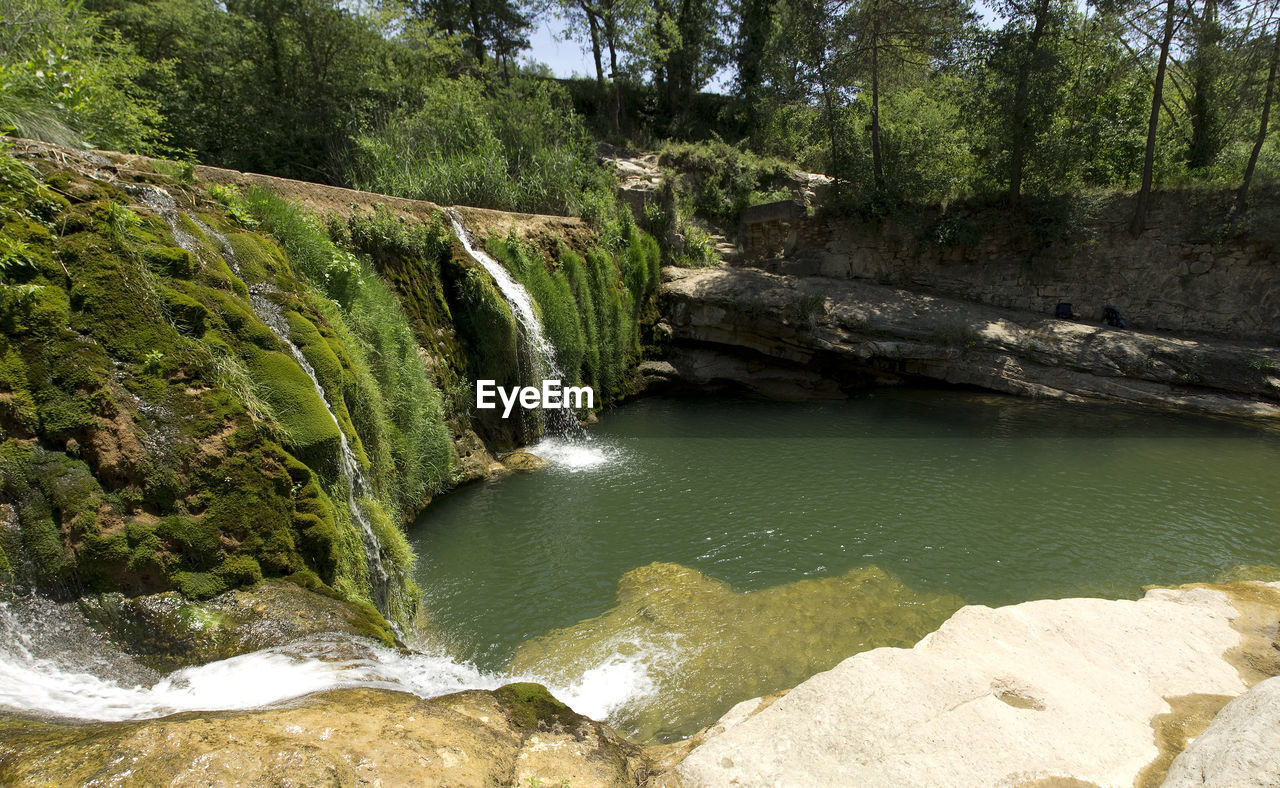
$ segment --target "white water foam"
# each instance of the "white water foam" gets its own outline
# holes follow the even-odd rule
[[[14,615],[9,603],[0,603],[0,708],[41,716],[90,721],[120,721],[157,718],[180,712],[252,709],[323,691],[351,687],[372,687],[409,692],[425,699],[468,689],[493,689],[514,681],[531,681],[547,685],[554,695],[579,713],[602,721],[655,693],[653,669],[661,654],[632,646],[610,654],[578,676],[548,676],[486,672],[442,654],[389,649],[345,636],[325,636],[175,671],[150,683],[130,683],[101,677],[103,653],[76,654],[74,648],[57,648],[47,643],[43,649],[24,630],[35,617]],[[42,609],[44,617],[68,615],[51,604]]]
[[[549,437],[528,448],[528,452],[547,461],[556,467],[573,472],[588,470],[617,463],[622,459],[621,453],[617,448],[587,439],[572,440],[561,437]]]

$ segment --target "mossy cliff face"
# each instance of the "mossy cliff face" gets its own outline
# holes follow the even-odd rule
[[[521,437],[510,424],[477,422],[471,407],[475,377],[518,383],[515,322],[490,277],[467,257],[439,216],[413,222],[381,210],[320,217],[267,191],[175,182],[146,159],[52,152],[31,146],[0,151],[0,588],[34,589],[65,599],[103,590],[135,594],[172,590],[199,600],[276,576],[367,609],[375,597],[358,510],[374,535],[400,601],[382,612],[403,623],[413,616],[412,554],[399,527],[441,491],[476,471],[460,461],[454,443],[484,452],[472,439],[475,426],[492,448],[507,448]],[[562,303],[541,295],[538,304],[573,362],[571,375],[604,386],[605,399],[622,395],[638,350],[636,321],[652,304],[656,270],[644,238],[632,228],[586,252],[513,240],[500,247],[525,281],[551,280]],[[351,498],[339,454],[345,441],[365,482]],[[617,325],[607,346],[585,340],[604,319]],[[155,185],[177,200],[169,209],[153,198]]]

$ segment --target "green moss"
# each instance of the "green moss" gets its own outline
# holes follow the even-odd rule
[[[65,291],[58,287],[50,285],[34,285],[27,295],[14,296],[6,289],[0,291],[0,329],[9,336],[34,340],[47,340],[57,338],[64,334],[70,315],[70,302]]]
[[[220,540],[220,530],[213,521],[179,516],[171,516],[163,519],[156,527],[154,533],[163,540],[170,552],[179,555],[183,568],[193,570],[210,570],[219,563],[223,556]]]
[[[255,380],[261,385],[263,396],[286,432],[289,447],[301,453],[304,460],[311,464],[318,462],[331,468],[340,437],[337,426],[317,393],[311,380],[292,358],[274,351],[255,351],[247,357],[248,367]]]
[[[261,581],[263,577],[262,571],[258,562],[249,556],[239,555],[227,559],[214,571],[214,575],[230,587],[251,585]]]
[[[543,685],[529,682],[521,682],[507,685],[492,691],[496,698],[503,706],[511,723],[526,730],[548,730],[558,725],[571,730],[585,719],[569,707],[556,699]]]
[[[209,313],[205,306],[191,296],[170,287],[161,286],[160,292],[165,311],[179,331],[189,336],[198,338],[204,334]]]
[[[173,575],[173,582],[175,589],[190,599],[199,600],[209,599],[223,593],[227,588],[225,582],[213,573],[203,572],[179,571]]]
[[[289,497],[293,482],[285,467],[290,458],[280,447],[268,444],[247,454],[232,457],[223,463],[208,481],[217,494],[203,518],[208,528],[239,544],[239,552],[255,559],[265,571],[271,574],[289,574],[303,567],[294,535],[293,510]]]
[[[157,246],[144,249],[142,255],[144,262],[157,274],[173,277],[190,278],[195,272],[197,267],[196,262],[190,252],[178,247]]]
[[[252,282],[264,281],[289,272],[288,263],[279,247],[259,234],[244,232],[228,232],[226,236],[233,250],[243,277]]]
[[[328,392],[340,395],[345,385],[343,366],[333,348],[312,322],[298,312],[288,311],[286,316],[290,329],[290,338],[301,350],[316,373],[322,387]]]
[[[279,347],[279,342],[268,326],[259,319],[245,299],[233,293],[189,281],[174,281],[171,286],[201,303],[210,315],[209,326],[225,329],[226,333],[237,340],[251,343],[266,350]]]
[[[78,571],[81,579],[88,588],[96,590],[112,590],[113,580],[127,567],[132,552],[125,531],[119,530],[107,535],[93,534],[86,536],[77,550]]]

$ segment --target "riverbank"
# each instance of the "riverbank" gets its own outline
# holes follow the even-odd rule
[[[709,269],[665,269],[661,297],[664,321],[657,329],[669,337],[671,347],[664,362],[643,368],[652,379],[680,381],[695,387],[731,383],[767,396],[785,399],[834,398],[853,388],[931,381],[1029,396],[1074,400],[1104,400],[1204,413],[1273,419],[1280,416],[1280,349],[1270,345],[1208,338],[1186,338],[1050,318],[861,281],[775,274],[755,269],[722,267]]]
[[[268,785],[282,780],[483,785],[662,786],[666,788],[742,785],[821,786],[865,785],[1030,786],[1035,785],[1158,786],[1171,774],[1170,785],[1264,785],[1273,754],[1250,737],[1232,736],[1231,730],[1262,729],[1276,715],[1270,678],[1280,672],[1275,623],[1280,617],[1280,584],[1242,582],[1152,590],[1138,601],[1081,598],[1033,601],[999,608],[967,605],[912,648],[879,648],[855,656],[785,692],[738,704],[714,725],[681,743],[640,748],[558,702],[537,685],[518,684],[491,691],[470,690],[425,700],[407,692],[372,688],[329,690],[254,710],[188,712],[153,720],[85,724],[7,715],[0,719],[0,779],[7,784],[104,783],[122,786],[231,780]],[[1214,716],[1240,695],[1220,724]]]
[[[780,697],[743,702],[708,730],[675,769],[683,786],[768,785],[823,786],[865,785],[998,786],[1020,785],[1159,786],[1187,743],[1206,729],[1220,708],[1278,670],[1275,621],[1280,617],[1280,586],[1257,583],[1154,589],[1138,602],[1088,599],[1042,600],[1000,608],[966,607],[911,649],[879,649],[857,655]],[[1204,785],[1263,785],[1276,777],[1261,764],[1254,771],[1226,771],[1231,764],[1197,756]]]

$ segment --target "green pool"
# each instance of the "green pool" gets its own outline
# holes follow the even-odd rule
[[[1280,435],[1253,425],[1104,406],[1067,405],[945,391],[897,391],[831,404],[783,404],[740,399],[644,399],[605,414],[585,447],[541,447],[560,461],[545,471],[467,487],[436,501],[412,528],[429,640],[486,670],[510,670],[580,694],[583,705],[641,740],[670,740],[710,722],[739,700],[786,688],[860,650],[882,645],[909,645],[963,604],[1008,604],[1035,598],[1080,595],[1137,596],[1144,585],[1211,580],[1241,565],[1280,565]]]

